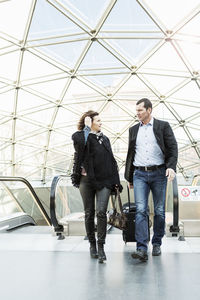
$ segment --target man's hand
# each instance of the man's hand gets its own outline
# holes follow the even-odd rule
[[[84,122],[85,126],[87,126],[91,128],[92,123],[92,119],[91,118],[87,116],[86,118],[85,116]]]
[[[129,189],[133,189],[133,184],[129,182],[128,185],[129,185]]]
[[[171,181],[175,178],[175,173],[173,169],[169,168],[167,169],[166,170],[166,175],[168,178],[169,183]]]

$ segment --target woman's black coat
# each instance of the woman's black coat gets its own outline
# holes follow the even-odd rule
[[[96,141],[97,137],[95,134],[89,134],[86,145],[85,143],[84,132],[82,131],[76,131],[72,136],[75,151],[74,156],[74,162],[72,175],[71,176],[73,186],[79,187],[81,176],[81,171],[83,166],[86,171],[88,178],[95,189],[100,189],[104,187],[107,187],[114,191],[115,189],[115,185],[119,185],[121,191],[122,189],[120,183],[117,164],[114,158],[109,140],[104,134],[102,144],[104,146],[103,151],[104,151],[103,160],[94,154],[99,149],[94,147],[101,147]]]

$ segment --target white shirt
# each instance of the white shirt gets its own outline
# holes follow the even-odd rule
[[[158,144],[153,131],[153,123],[154,119],[152,118],[149,123],[145,125],[141,121],[139,128],[136,141],[136,153],[134,159],[134,163],[133,161],[134,166],[151,166],[164,164],[164,155]]]

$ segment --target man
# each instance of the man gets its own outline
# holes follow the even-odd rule
[[[143,98],[136,103],[136,111],[139,123],[129,129],[129,146],[126,160],[125,177],[131,188],[134,184],[134,195],[136,207],[136,212],[135,235],[137,243],[136,251],[132,253],[132,257],[144,261],[148,261],[148,256],[147,252],[148,248],[148,198],[150,190],[152,191],[154,207],[154,218],[152,244],[153,246],[152,255],[157,256],[161,254],[161,250],[160,248],[165,231],[165,204],[167,180],[169,181],[173,180],[175,176],[178,153],[177,148],[177,143],[172,130],[168,122],[158,120],[152,117],[152,104],[149,99]]]

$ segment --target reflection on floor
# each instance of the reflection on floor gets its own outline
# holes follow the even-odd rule
[[[0,257],[1,273],[0,278],[1,290],[1,299],[6,300],[18,299],[23,300],[27,299],[56,300],[97,300],[101,299],[109,300],[128,299],[143,300],[150,299],[154,300],[161,299],[167,300],[180,299],[194,300],[199,299],[200,269],[200,238],[188,238],[183,242],[178,241],[177,238],[163,238],[162,255],[159,257],[151,257],[151,245],[149,248],[149,259],[147,263],[143,263],[132,259],[130,254],[135,248],[135,243],[127,243],[126,246],[122,240],[120,231],[108,234],[105,248],[107,256],[107,262],[103,264],[98,264],[98,260],[90,259],[88,251],[88,241],[83,239],[83,237],[68,237],[64,240],[59,241],[55,236],[52,236],[50,228],[31,227],[27,227],[10,233],[0,233]]]

